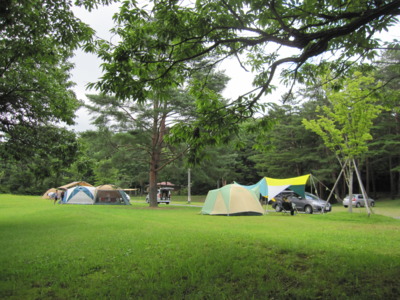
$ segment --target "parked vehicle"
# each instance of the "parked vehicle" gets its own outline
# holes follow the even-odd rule
[[[353,194],[352,197],[352,206],[359,207],[363,207],[365,206],[365,202],[364,198],[362,194]],[[343,202],[343,206],[347,208],[349,205],[349,195],[348,195],[344,198]],[[368,198],[368,203],[370,207],[374,207],[375,205],[375,200],[371,198]]]
[[[326,212],[331,212],[332,208],[331,204],[321,199],[315,195],[307,192],[305,194],[305,199],[292,191],[285,191],[275,196],[275,201],[271,206],[279,213],[282,209],[282,199],[285,197],[294,204],[295,204],[295,208],[299,211],[303,211],[306,213],[311,214],[314,212],[322,212],[323,210]]]
[[[169,204],[171,200],[171,192],[173,189],[174,188],[170,188],[166,187],[167,188],[162,188],[158,189],[157,196],[157,202],[158,204],[163,203]],[[149,197],[149,193],[146,197],[146,202],[148,203],[150,202]]]

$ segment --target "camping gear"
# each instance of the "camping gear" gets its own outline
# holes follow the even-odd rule
[[[130,197],[126,194],[124,190],[119,188],[118,187],[113,185],[107,184],[108,185],[103,185],[96,187],[94,204],[105,204],[118,205],[122,204],[123,205],[130,205]]]
[[[70,188],[65,192],[63,199],[61,201],[61,203],[66,204],[94,204],[95,187],[85,186],[78,186]]]
[[[289,213],[293,216],[295,212],[296,210],[297,212],[296,206],[289,198],[285,197],[283,197],[282,201],[281,201],[277,203],[277,208],[279,205],[279,209],[276,209],[284,213]]]
[[[211,190],[208,193],[203,207],[201,212],[202,214],[217,215],[225,215],[229,216],[240,215],[263,215],[264,211],[257,196],[259,192],[255,193],[255,192],[237,184],[229,184],[219,189]]]
[[[54,195],[52,194],[57,192],[57,189],[55,188],[51,188],[45,192],[42,196],[43,199],[54,199],[50,196]]]

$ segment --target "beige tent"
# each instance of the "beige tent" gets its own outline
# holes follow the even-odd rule
[[[51,188],[45,192],[42,197],[44,199],[51,199],[49,195],[49,193],[56,193],[57,191],[57,189],[55,188]]]
[[[94,200],[94,204],[121,204],[130,205],[130,201],[129,197],[125,192],[124,190],[119,188],[119,187],[113,185],[105,184],[107,185],[103,185],[96,187]]]
[[[66,190],[73,187],[78,186],[85,186],[92,187],[94,186],[86,182],[82,181],[75,181],[77,182],[72,182],[68,184],[61,186],[56,189],[61,190]]]
[[[206,198],[204,205],[201,212],[202,214],[217,215],[263,215],[264,211],[260,203],[257,195],[260,194],[236,184],[230,184],[218,189],[209,191]]]

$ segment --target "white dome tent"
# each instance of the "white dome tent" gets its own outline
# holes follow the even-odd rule
[[[69,188],[65,193],[61,203],[66,204],[94,204],[95,191],[95,187],[83,186],[77,186],[75,187]]]

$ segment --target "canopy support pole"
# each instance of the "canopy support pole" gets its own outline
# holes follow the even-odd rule
[[[310,177],[311,181],[311,194],[312,192],[312,188],[314,188],[314,192],[315,191],[314,193],[319,197],[319,195],[316,185],[314,178],[314,177],[311,173]]]
[[[326,205],[329,201],[339,181],[344,172],[344,170],[346,166],[347,165],[343,165],[343,166],[340,173],[339,174],[333,187],[331,190],[329,195],[326,201],[326,203],[323,208],[323,212],[324,214],[325,210]]]
[[[353,158],[353,163],[356,173],[358,179],[359,185],[361,189],[365,204],[366,210],[367,208],[368,217],[370,217],[371,213],[371,209],[370,209],[368,201],[368,197],[360,176],[359,171],[356,164],[355,160]],[[351,204],[352,203],[348,204],[351,205]]]

